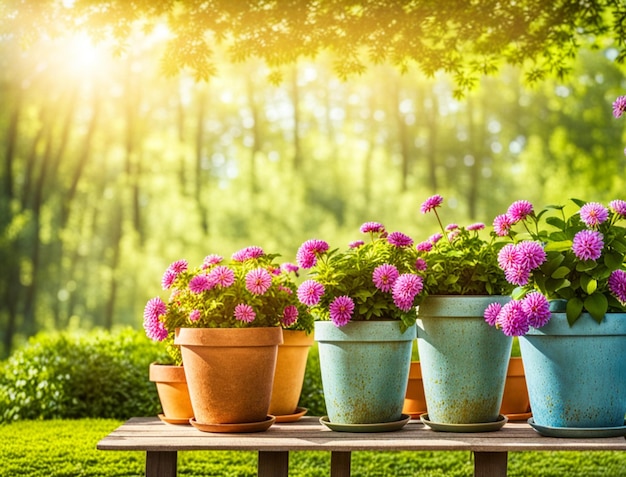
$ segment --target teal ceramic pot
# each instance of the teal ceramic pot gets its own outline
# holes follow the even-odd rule
[[[323,389],[329,422],[340,424],[371,424],[400,421],[402,414],[402,409],[407,386],[412,350],[412,343],[415,338],[415,325],[402,333],[400,321],[353,321],[342,327],[336,327],[331,321],[317,321],[315,325],[315,339],[318,343]]]
[[[502,296],[428,296],[418,310],[417,331],[418,345],[428,417],[431,422],[450,424],[465,424],[494,422],[498,421],[513,338],[505,336],[500,330],[488,325],[483,316],[485,308],[492,302],[507,303],[511,298]]]
[[[585,313],[570,328],[565,313],[553,313],[549,323],[540,329],[531,328],[529,333],[520,338],[520,346],[534,421],[536,425],[559,428],[603,428],[624,426],[626,411],[626,313],[608,313],[600,325],[589,315]]]

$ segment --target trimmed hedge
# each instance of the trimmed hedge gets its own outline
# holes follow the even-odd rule
[[[155,385],[148,380],[149,363],[167,358],[161,346],[148,340],[143,332],[130,329],[122,329],[114,332],[96,330],[88,333],[66,332],[40,334],[30,339],[27,345],[18,350],[0,365],[0,422],[28,419],[77,418],[91,417],[125,419],[133,416],[154,415],[161,412]]]

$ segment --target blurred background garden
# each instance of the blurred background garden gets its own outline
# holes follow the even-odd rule
[[[160,276],[171,262],[183,258],[198,264],[210,252],[227,256],[244,246],[257,245],[292,262],[300,243],[315,236],[337,247],[359,238],[358,228],[364,221],[376,221],[420,239],[438,230],[435,222],[419,213],[419,203],[434,193],[446,199],[445,222],[491,224],[514,200],[527,199],[537,206],[564,203],[571,197],[604,202],[626,198],[625,123],[612,115],[612,102],[626,91],[623,45],[624,7],[618,2],[587,2],[607,23],[597,29],[581,15],[568,27],[577,32],[574,51],[559,50],[568,69],[530,79],[525,57],[518,65],[485,66],[473,82],[459,74],[385,58],[359,68],[331,50],[273,61],[229,49],[227,40],[212,43],[211,67],[173,68],[168,62],[173,33],[164,17],[154,16],[151,22],[112,21],[113,31],[126,39],[123,45],[101,34],[89,35],[72,8],[98,2],[7,2],[0,6],[0,419],[4,456],[14,460],[6,475],[50,475],[49,465],[65,469],[54,475],[117,475],[113,469],[98,471],[88,460],[76,463],[59,449],[55,460],[27,470],[7,441],[16,431],[6,423],[27,419],[96,418],[79,431],[103,436],[128,416],[159,413],[154,385],[147,380],[148,365],[164,352],[143,336],[142,317],[145,301],[161,293]],[[586,468],[577,458],[554,457],[554,474],[528,470],[537,455],[511,460],[510,475],[593,475],[626,475],[623,462],[604,454],[605,467]],[[172,2],[99,2],[124,19],[174,7]],[[427,469],[432,456],[423,454],[424,475],[465,475],[472,470],[469,454],[461,453],[447,465]],[[313,353],[302,402],[315,414],[324,411]],[[374,9],[377,16],[417,2],[333,2],[333,7]],[[390,469],[370,456],[361,475],[411,475],[412,462]],[[575,2],[554,2],[551,6],[519,1],[528,24],[543,10],[576,10]],[[294,2],[284,2],[285,17],[299,15],[296,6],[317,2]],[[250,2],[271,11],[281,11],[281,2]],[[317,475],[313,456],[298,475]],[[230,475],[252,475],[255,460],[250,465]],[[204,2],[227,12],[227,2]],[[181,475],[200,475],[191,463]],[[129,458],[141,470],[142,457]],[[185,64],[194,66],[192,49]],[[567,28],[557,24],[554,37]],[[119,13],[136,6],[127,17]],[[452,2],[460,12],[464,2]]]

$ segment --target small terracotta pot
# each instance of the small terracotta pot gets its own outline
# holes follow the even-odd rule
[[[505,385],[501,410],[501,414],[510,415],[522,415],[530,412],[530,402],[528,394],[524,369],[521,357],[511,357],[509,363]]]
[[[278,352],[270,405],[269,414],[277,416],[290,415],[296,412],[303,384],[308,354],[314,340],[314,334],[295,330],[283,330],[283,343],[278,348]]]
[[[174,343],[180,346],[195,419],[198,424],[228,424],[260,422],[267,419],[274,376],[278,346],[282,341],[282,330],[278,327],[260,327],[256,328],[180,328]]]
[[[410,365],[408,385],[403,407],[403,413],[415,418],[427,412],[426,402],[424,394],[424,390],[421,371],[421,366],[419,361],[412,361]]]
[[[149,369],[149,380],[155,383],[165,418],[171,420],[189,421],[193,416],[193,412],[184,370],[182,366],[166,365],[155,363],[151,363]]]

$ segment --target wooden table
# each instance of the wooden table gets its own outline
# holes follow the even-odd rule
[[[626,450],[626,438],[620,437],[590,439],[554,438],[541,436],[525,423],[508,423],[499,431],[480,433],[459,433],[435,432],[416,420],[411,420],[403,429],[393,432],[371,433],[349,433],[332,431],[320,424],[317,417],[305,417],[294,423],[275,424],[265,432],[242,434],[204,433],[190,426],[176,426],[163,423],[156,417],[132,418],[99,442],[97,448],[101,450],[146,450],[146,477],[175,477],[177,472],[177,452],[195,450],[227,450],[258,451],[258,476],[288,476],[289,451],[331,451],[331,477],[350,477],[351,451],[452,451],[465,450],[474,452],[474,476],[483,477],[506,476],[508,451],[561,451]]]

